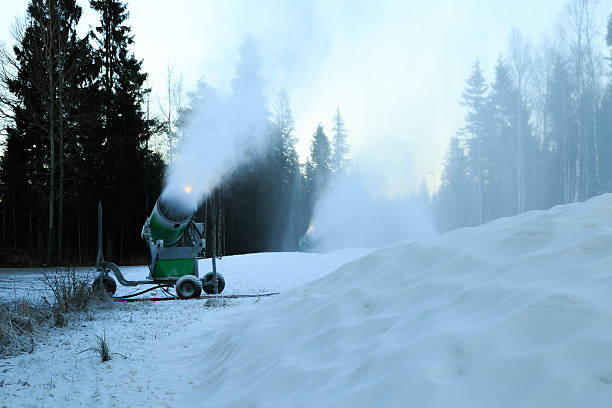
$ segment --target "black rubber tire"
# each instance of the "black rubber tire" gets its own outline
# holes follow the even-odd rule
[[[175,287],[176,292],[178,297],[183,298],[196,298],[200,296],[202,291],[202,285],[199,279],[192,275],[184,275],[177,280]]]
[[[206,274],[202,280],[202,287],[204,291],[208,294],[214,294],[214,288],[213,283],[214,273],[210,272]],[[225,281],[223,276],[219,273],[217,273],[218,283],[218,294],[222,293],[225,287]]]
[[[115,281],[112,277],[108,276],[98,275],[100,276],[96,277],[92,284],[92,290],[94,293],[100,291],[100,282],[102,279],[102,289],[110,296],[112,296],[116,293],[117,285]]]

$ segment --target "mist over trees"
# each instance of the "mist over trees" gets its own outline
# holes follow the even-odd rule
[[[247,41],[242,49],[232,96],[240,98],[241,86],[249,87],[249,94],[260,95],[248,104],[249,115],[261,116],[266,122],[263,151],[255,147],[247,148],[248,159],[224,178],[216,190],[196,214],[200,219],[212,220],[206,223],[208,244],[207,254],[234,254],[269,251],[297,251],[300,238],[306,231],[312,218],[313,209],[317,199],[331,184],[338,171],[348,168],[348,146],[346,142],[347,132],[339,108],[334,117],[334,146],[319,123],[311,141],[310,156],[305,166],[301,166],[298,159],[293,115],[286,91],[282,89],[271,103],[263,97],[263,81],[260,76],[258,59],[254,46]],[[192,102],[197,105],[196,100],[206,95],[194,95]]]
[[[610,76],[612,37],[612,15],[605,26],[599,27],[596,3],[589,0],[572,0],[567,3],[555,36],[545,40],[537,47],[530,46],[517,31],[511,32],[508,52],[497,60],[493,76],[487,81],[477,58],[467,81],[461,102],[466,108],[465,124],[451,140],[445,159],[441,186],[433,198],[438,227],[442,231],[468,226],[474,226],[501,217],[514,215],[528,210],[549,208],[555,205],[585,200],[596,195],[612,191],[612,165],[608,158],[612,156],[612,80]],[[605,55],[605,40],[608,47]]]

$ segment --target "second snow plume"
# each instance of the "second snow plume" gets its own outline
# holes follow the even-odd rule
[[[434,234],[434,222],[426,193],[391,199],[375,195],[368,187],[365,175],[358,170],[337,180],[335,185],[322,194],[315,206],[310,228],[306,234],[316,251],[327,251],[339,248],[357,247],[366,248],[381,247],[398,241],[423,238]]]
[[[191,110],[187,116],[187,123],[184,129],[184,137],[179,148],[177,159],[172,162],[166,175],[165,185],[163,194],[173,198],[178,206],[194,212],[200,203],[213,191],[223,177],[247,160],[249,152],[260,152],[265,145],[266,112],[263,91],[263,83],[259,74],[257,58],[251,48],[243,47],[241,61],[238,66],[232,96],[226,96],[201,83],[193,97]]]

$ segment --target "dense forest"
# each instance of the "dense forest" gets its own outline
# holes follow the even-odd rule
[[[612,15],[606,26],[595,8],[595,1],[573,0],[567,3],[555,34],[536,47],[532,46],[516,31],[512,33],[508,52],[497,60],[492,80],[487,82],[478,58],[474,63],[461,100],[467,111],[464,125],[450,141],[445,161],[441,185],[434,198],[438,230],[445,231],[466,226],[474,226],[501,217],[511,216],[528,210],[549,208],[555,205],[585,200],[593,196],[612,191],[612,111],[612,80],[610,76],[611,54],[605,55],[606,45],[612,48]]]
[[[140,230],[162,189],[165,169],[178,155],[176,147],[180,142],[181,130],[194,112],[180,103],[180,92],[169,68],[166,107],[160,115],[151,114],[149,100],[151,89],[145,87],[147,76],[131,49],[134,40],[129,26],[127,4],[117,0],[91,0],[88,5],[99,14],[99,25],[81,37],[76,30],[83,11],[74,0],[31,0],[25,18],[14,27],[12,48],[2,50],[0,62],[0,114],[4,139],[0,164],[0,266],[90,264],[95,260],[97,244],[97,205],[100,200],[103,206],[103,245],[106,258],[121,264],[145,262],[148,251],[140,237]],[[262,98],[259,108],[267,124],[265,151],[256,153],[225,178],[196,214],[197,220],[206,222],[209,253],[226,254],[276,250],[296,250],[300,236],[307,229],[316,195],[330,183],[332,175],[346,167],[346,130],[339,109],[335,115],[332,141],[320,125],[314,133],[311,149],[312,159],[300,166],[295,148],[294,124],[288,97],[282,91],[271,105]],[[242,58],[232,85],[236,94],[246,87],[255,87],[263,95],[256,58]],[[191,105],[207,95],[208,87],[203,81],[191,96]]]

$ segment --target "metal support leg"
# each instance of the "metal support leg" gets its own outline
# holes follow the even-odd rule
[[[98,273],[105,278],[108,277],[108,272],[107,268],[104,268],[104,264],[105,264],[103,255],[102,244],[102,206],[101,201],[99,201],[98,210],[98,251],[97,255],[96,268]],[[99,288],[101,294],[103,290],[103,283],[104,279],[99,279]]]
[[[216,268],[216,258],[213,253],[212,261],[213,273],[213,282],[214,294],[217,295],[218,295],[218,278]]]

